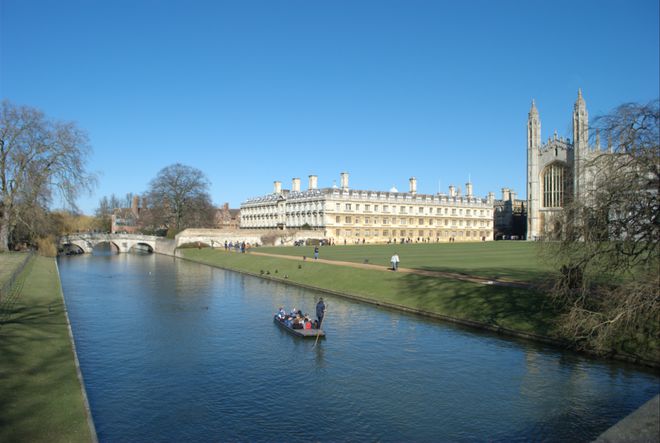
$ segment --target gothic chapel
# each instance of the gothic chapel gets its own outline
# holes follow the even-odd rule
[[[588,160],[601,152],[599,137],[596,138],[596,146],[590,147],[588,143],[589,137],[588,114],[581,90],[579,90],[573,111],[573,140],[558,137],[557,133],[545,143],[541,144],[541,124],[538,111],[533,100],[528,116],[527,131],[527,201],[528,207],[527,230],[527,240],[535,240],[541,238],[545,232],[562,229],[556,216],[560,213],[565,203],[587,191],[590,175],[585,166]]]

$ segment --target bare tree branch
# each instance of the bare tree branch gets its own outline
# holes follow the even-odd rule
[[[213,227],[215,222],[215,210],[208,192],[210,184],[203,172],[197,169],[177,163],[161,170],[155,179],[151,181],[148,195],[149,207],[154,227],[163,226],[176,232],[189,227]]]
[[[78,128],[73,123],[49,121],[43,113],[33,108],[16,106],[5,100],[1,103],[0,114],[0,252],[9,249],[10,239],[15,238],[14,231],[19,224],[25,227],[38,225],[26,214],[45,216],[52,199],[55,192],[72,208],[76,209],[76,199],[82,192],[90,190],[95,184],[96,180],[95,176],[86,172],[85,166],[91,150],[86,133]],[[27,234],[26,241],[35,235]],[[44,211],[35,211],[36,207],[42,208]]]
[[[595,122],[600,131],[608,135],[608,151],[593,152],[585,168],[589,173],[590,187],[578,198],[566,205],[561,216],[563,231],[548,237],[545,247],[554,258],[560,271],[554,283],[552,293],[555,301],[564,309],[560,324],[561,331],[578,346],[610,353],[614,349],[651,355],[656,360],[660,360],[660,284],[658,273],[660,266],[660,118],[658,100],[645,105],[626,103],[609,114],[599,118]]]

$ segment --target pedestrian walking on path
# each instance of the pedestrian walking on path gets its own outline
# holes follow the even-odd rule
[[[398,270],[399,261],[400,261],[399,257],[397,253],[395,253],[391,258],[391,262],[393,272]]]

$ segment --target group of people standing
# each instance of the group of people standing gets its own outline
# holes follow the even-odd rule
[[[234,250],[237,252],[240,251],[241,253],[245,253],[247,249],[251,248],[250,247],[250,244],[243,241],[244,242],[238,242],[238,241],[235,243],[230,241],[230,242],[225,241],[224,243],[224,247],[225,251],[229,251]]]

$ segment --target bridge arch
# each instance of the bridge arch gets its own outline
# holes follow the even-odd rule
[[[98,252],[96,253],[104,252],[108,251],[113,254],[117,254],[121,251],[119,245],[112,241],[104,240],[106,241],[99,241],[93,245],[93,252]]]
[[[137,253],[145,253],[150,254],[154,252],[154,247],[147,243],[143,242],[137,242],[130,247],[128,252]]]
[[[59,254],[66,255],[77,255],[85,253],[85,252],[84,248],[79,245],[78,244],[69,242],[70,243],[65,243],[61,245],[58,251]]]

